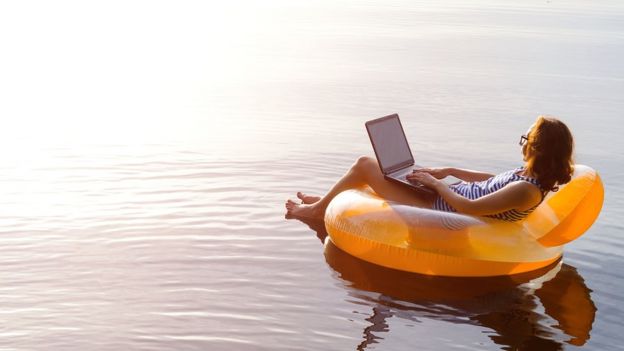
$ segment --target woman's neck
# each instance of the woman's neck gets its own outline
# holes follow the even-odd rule
[[[527,177],[534,178],[536,178],[535,174],[529,171],[526,165],[524,165],[523,168],[522,172],[520,172],[520,175]]]

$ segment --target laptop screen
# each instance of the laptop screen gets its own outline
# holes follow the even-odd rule
[[[399,168],[413,164],[414,162],[411,152],[398,116],[399,115],[395,114],[367,122],[366,126],[378,160],[383,172],[393,171]]]

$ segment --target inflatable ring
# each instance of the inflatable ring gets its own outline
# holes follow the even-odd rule
[[[508,275],[532,271],[552,264],[562,256],[563,245],[579,237],[594,223],[600,212],[604,197],[603,185],[597,173],[588,166],[576,165],[571,181],[555,192],[549,193],[543,202],[524,221],[508,222],[488,218],[445,212],[405,205],[384,200],[369,189],[354,189],[343,192],[333,199],[326,210],[325,225],[330,238],[337,247],[356,257],[375,264],[399,270],[430,275],[449,276],[487,276]]]

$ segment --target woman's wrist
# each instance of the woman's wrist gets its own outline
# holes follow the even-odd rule
[[[440,195],[443,190],[443,189],[447,187],[447,185],[443,182],[439,180],[437,180],[434,185],[433,187],[435,191]]]

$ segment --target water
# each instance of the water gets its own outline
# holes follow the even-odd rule
[[[5,53],[0,59],[0,114],[3,124],[0,133],[0,249],[0,348],[8,350],[70,349],[399,350],[498,350],[621,349],[624,289],[622,225],[624,161],[621,116],[624,87],[624,7],[619,2],[535,1],[515,5],[496,2],[326,1],[311,3],[272,0],[268,2],[194,3],[181,4],[129,2],[94,5],[66,2],[0,4],[0,42]],[[324,228],[284,219],[283,201],[299,190],[321,194],[360,156],[371,152],[363,121],[398,111],[419,163],[502,171],[522,162],[517,140],[539,113],[563,118],[576,136],[576,160],[599,170],[607,193],[600,218],[584,236],[566,246],[563,262],[534,273],[511,278],[465,279],[433,278],[391,271],[358,260],[323,242]]]

